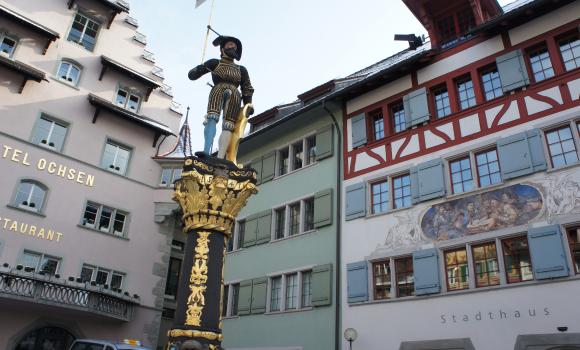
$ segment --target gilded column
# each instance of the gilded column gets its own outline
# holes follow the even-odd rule
[[[221,349],[222,334],[221,329],[221,308],[223,297],[223,265],[225,252],[237,214],[246,204],[251,195],[257,193],[256,180],[256,172],[252,169],[240,169],[231,162],[209,157],[197,157],[193,156],[186,159],[181,179],[176,182],[173,199],[180,204],[183,214],[184,232],[187,236],[184,260],[182,266],[177,298],[177,307],[173,327],[168,333],[169,339],[166,349],[204,349],[213,350]]]

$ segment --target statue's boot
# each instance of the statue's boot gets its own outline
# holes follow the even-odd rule
[[[225,158],[226,153],[232,137],[232,131],[226,130],[222,130],[219,140],[218,158],[222,159]]]

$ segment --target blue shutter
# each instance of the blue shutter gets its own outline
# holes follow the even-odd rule
[[[416,204],[420,202],[419,193],[419,191],[418,168],[415,166],[410,169],[411,186],[411,190],[412,204]]]
[[[545,170],[547,166],[539,129],[524,132],[501,139],[497,142],[497,146],[502,178],[505,180],[530,174],[534,172]]]
[[[366,119],[365,113],[353,117],[351,120],[351,129],[352,147],[355,148],[363,145],[367,143]]]
[[[534,274],[535,278],[540,280],[561,277],[569,276],[569,270],[561,231],[559,225],[552,225],[535,228],[530,228],[528,232],[528,241]]]
[[[438,262],[438,254],[437,249],[433,248],[414,252],[413,255],[414,282],[415,292],[416,295],[421,295],[439,293],[440,291],[439,269]]]
[[[346,187],[345,218],[347,221],[366,216],[366,187],[365,182],[352,185]]]
[[[424,201],[445,196],[445,186],[443,161],[439,158],[418,165],[417,168],[418,189],[419,201],[423,202]]]
[[[496,63],[502,86],[503,92],[508,92],[523,86],[529,85],[530,82],[521,49],[512,51],[496,58]]]
[[[263,183],[269,181],[273,179],[275,175],[275,156],[276,152],[272,152],[262,157],[262,166],[261,183]]]
[[[348,301],[350,303],[368,301],[368,264],[365,260],[360,262],[358,262],[347,264],[347,279]]]
[[[406,124],[406,129],[416,125],[419,125],[429,120],[430,116],[427,95],[427,89],[424,87],[410,93],[403,98],[405,114]]]

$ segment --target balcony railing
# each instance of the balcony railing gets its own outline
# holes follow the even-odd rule
[[[131,321],[133,317],[134,307],[140,304],[138,300],[129,296],[125,296],[120,293],[106,290],[99,286],[93,286],[84,283],[66,282],[51,276],[43,276],[32,273],[24,273],[9,271],[0,272],[0,297],[24,300],[39,304],[50,305],[91,312],[96,314],[123,321]]]

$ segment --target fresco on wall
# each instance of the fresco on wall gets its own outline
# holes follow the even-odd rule
[[[483,193],[458,199],[432,206],[423,217],[421,224],[422,232],[429,238],[435,240],[444,240],[457,238],[498,229],[526,224],[538,215],[543,206],[543,202],[540,192],[532,186],[519,184]]]

